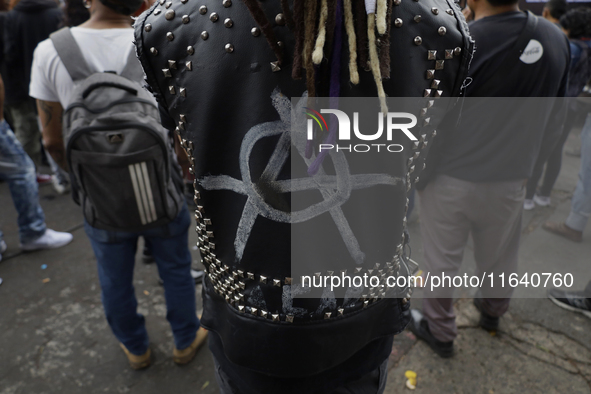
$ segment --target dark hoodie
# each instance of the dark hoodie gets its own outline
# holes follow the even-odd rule
[[[50,34],[57,29],[62,19],[62,12],[55,0],[21,0],[6,16],[4,27],[4,58],[6,69],[6,74],[4,80],[6,91],[6,104],[16,104],[29,98],[28,94],[33,53],[38,43],[48,38]]]

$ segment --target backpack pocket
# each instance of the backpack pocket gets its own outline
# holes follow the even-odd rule
[[[71,169],[78,180],[84,203],[83,209],[85,218],[92,227],[109,230],[128,231],[138,231],[164,224],[171,220],[166,208],[167,202],[166,159],[163,155],[161,146],[155,145],[147,149],[133,153],[119,154],[98,153],[71,149]]]

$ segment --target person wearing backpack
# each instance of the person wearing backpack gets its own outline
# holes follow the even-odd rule
[[[138,239],[141,235],[149,242],[165,288],[167,314],[174,336],[173,361],[178,364],[185,364],[191,361],[208,334],[196,317],[195,285],[190,273],[191,257],[188,247],[189,214],[181,190],[172,178],[176,169],[168,132],[160,124],[159,112],[154,99],[141,85],[143,74],[133,48],[132,14],[139,15],[149,4],[141,0],[85,0],[85,6],[90,9],[91,18],[79,27],[62,29],[40,44],[34,54],[30,93],[36,99],[42,123],[45,147],[61,167],[70,171],[74,199],[83,209],[86,231],[97,259],[103,304],[108,322],[133,368],[140,369],[150,365],[150,349],[143,316],[138,313],[133,284],[133,270]]]

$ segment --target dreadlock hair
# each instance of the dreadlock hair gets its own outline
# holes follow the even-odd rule
[[[366,14],[364,0],[352,0],[354,7],[354,11],[356,16],[355,21],[355,34],[357,38],[357,44],[359,60],[358,62],[360,67],[367,71],[370,71],[369,64],[369,50],[367,30],[367,17],[358,17]]]
[[[390,79],[390,38],[391,22],[393,7],[392,9],[393,0],[387,0],[387,7],[388,5],[386,16],[386,30],[384,34],[381,38],[381,42],[379,54],[381,59],[379,60],[382,79]]]
[[[356,86],[359,82],[359,75],[357,67],[357,44],[355,32],[353,12],[352,11],[352,0],[344,0],[345,24],[346,29],[347,33],[350,52],[349,66],[350,80]]]
[[[254,19],[261,29],[264,34],[268,43],[273,50],[277,58],[278,65],[281,66],[283,59],[283,54],[281,49],[277,41],[271,25],[262,8],[258,0],[243,0],[249,11]],[[283,7],[283,1],[282,4]]]
[[[313,63],[317,65],[320,64],[324,56],[323,51],[324,46],[326,39],[326,23],[328,16],[328,4],[327,0],[322,0],[321,7],[320,15],[319,28],[318,34],[314,50],[312,56]]]
[[[316,97],[315,70],[312,61],[312,45],[315,34],[317,4],[317,0],[306,0],[305,7],[308,11],[304,16],[304,25],[305,29],[303,51],[302,55],[304,64],[306,71],[306,76],[307,88],[309,97]]]
[[[381,0],[383,1],[378,1],[377,5],[376,16],[376,21],[378,33],[383,36],[386,32],[386,12],[387,14],[386,5],[386,1]]]
[[[294,3],[294,23],[295,45],[293,62],[292,67],[292,78],[296,80],[301,79],[302,75],[302,58],[303,46],[305,30],[304,17],[304,1],[299,1]],[[282,1],[282,8],[289,8],[284,6],[284,4]]]
[[[281,0],[281,5],[286,19],[286,23],[289,29],[293,31],[295,27],[294,25],[294,21],[292,13],[289,7],[289,5],[288,0]]]
[[[381,108],[383,113],[388,113],[387,108],[385,104],[385,94],[383,86],[381,79],[381,74],[378,55],[378,51],[375,30],[375,15],[371,13],[367,15],[368,21],[369,52],[371,70],[378,90],[378,97],[380,98],[380,102]]]
[[[292,68],[292,78],[300,80],[305,69],[308,97],[315,97],[317,92],[329,92],[332,97],[340,92],[331,85],[332,66],[336,63],[329,60],[334,56],[339,57],[343,54],[332,51],[336,28],[344,29],[348,38],[342,40],[348,45],[349,58],[348,65],[350,82],[355,85],[359,83],[359,67],[372,72],[380,100],[381,110],[387,112],[385,92],[381,81],[390,77],[390,53],[389,55],[392,10],[393,0],[375,0],[375,9],[366,9],[365,0],[293,0],[293,10],[289,7],[289,0],[281,0],[281,6],[288,27],[294,32],[295,40]],[[280,64],[283,60],[282,50],[278,45],[271,25],[263,10],[259,0],[242,0],[261,29]],[[339,8],[343,12],[336,12]],[[341,19],[337,24],[337,17]]]
[[[326,37],[326,42],[325,47],[329,48],[329,49],[333,48],[333,40],[335,36],[337,6],[338,0],[328,0],[328,17],[326,27],[327,32]],[[330,56],[330,51],[329,54]]]

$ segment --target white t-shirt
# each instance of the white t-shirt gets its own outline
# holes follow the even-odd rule
[[[118,74],[122,72],[127,62],[128,57],[133,45],[133,28],[103,29],[93,29],[77,27],[72,27],[71,32],[81,50],[86,61],[91,70],[95,72],[114,71]],[[30,88],[29,93],[31,97],[45,101],[60,102],[64,110],[69,105],[74,86],[72,79],[58,55],[51,39],[46,39],[39,44],[35,50],[32,68]]]

